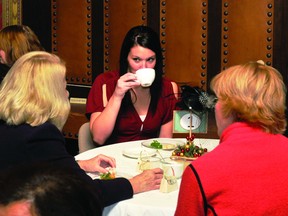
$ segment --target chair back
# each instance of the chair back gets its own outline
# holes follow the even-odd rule
[[[78,141],[79,153],[81,153],[88,150],[97,147],[94,144],[92,136],[90,129],[90,123],[88,122],[84,123],[79,129],[78,137]]]

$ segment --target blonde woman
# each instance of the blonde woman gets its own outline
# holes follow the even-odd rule
[[[215,114],[220,142],[215,149],[190,164],[183,174],[176,212],[175,216],[186,215],[273,215],[288,215],[288,171],[288,162],[287,158],[288,146],[288,139],[282,135],[286,127],[285,108],[286,88],[281,75],[277,70],[264,64],[262,61],[243,64],[231,67],[218,74],[211,82],[211,88],[215,93],[218,99],[215,109]]]
[[[28,164],[37,164],[47,162],[54,166],[61,167],[71,168],[89,184],[93,184],[96,192],[100,197],[103,207],[114,203],[124,199],[130,198],[134,195],[132,194],[159,188],[162,176],[162,171],[160,168],[144,172],[130,179],[118,178],[110,181],[92,180],[89,176],[85,174],[85,171],[96,172],[107,172],[106,168],[99,165],[104,163],[112,167],[116,167],[116,163],[114,159],[103,155],[99,155],[91,159],[76,162],[74,158],[65,150],[65,140],[61,133],[61,130],[67,119],[70,109],[65,77],[66,73],[66,68],[64,63],[58,56],[41,51],[34,51],[26,54],[19,58],[14,64],[2,82],[0,89],[0,156],[1,160],[0,167],[0,172],[19,165]]]

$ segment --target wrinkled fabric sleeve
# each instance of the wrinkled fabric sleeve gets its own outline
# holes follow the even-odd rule
[[[103,94],[102,89],[102,85],[104,84],[104,80],[103,80],[101,75],[95,79],[95,80],[89,92],[86,105],[86,114],[90,116],[93,112],[101,111],[104,109],[103,105],[103,101],[102,96]]]
[[[96,77],[96,78],[90,90],[87,98],[86,109],[86,114],[89,119],[90,115],[94,112],[101,112],[104,110],[103,97],[103,85],[106,84],[106,89],[108,89],[107,100],[110,98],[114,90],[116,84],[119,77],[119,72],[117,71],[113,71],[111,72],[107,72],[103,73]]]
[[[97,187],[101,188],[102,192],[102,196],[101,197],[105,207],[106,206],[107,206],[123,200],[129,199],[133,197],[133,191],[132,186],[129,181],[125,178],[115,178],[117,179],[109,180],[94,180],[94,184],[96,184],[96,188]]]
[[[65,145],[65,141],[60,131],[53,125],[49,123],[38,127],[38,129],[33,131],[33,134],[31,134],[27,151],[30,156],[30,160],[34,162],[48,162],[55,166],[67,168],[72,169],[80,176],[87,181],[88,184],[92,184],[95,191],[99,196],[103,203],[104,207],[123,200],[128,199],[133,197],[133,190],[132,186],[128,180],[124,178],[117,178],[113,180],[101,180],[97,179],[93,180],[79,166],[74,157],[69,154],[66,149]]]

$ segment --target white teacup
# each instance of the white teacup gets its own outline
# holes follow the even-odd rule
[[[139,81],[142,87],[147,87],[151,86],[151,85],[153,82],[155,78],[155,70],[152,68],[143,68],[138,70],[137,69],[136,74],[137,80]]]
[[[167,176],[172,175],[170,176],[174,176],[179,179],[180,177],[181,179],[184,169],[184,161],[182,160],[174,160],[169,158],[165,158],[161,160],[162,166],[162,168],[164,172]]]

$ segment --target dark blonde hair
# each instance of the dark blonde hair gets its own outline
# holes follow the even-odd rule
[[[0,118],[7,122],[7,124],[14,125],[18,125],[24,123],[30,124],[32,126],[37,126],[49,121],[61,130],[67,119],[70,109],[70,105],[66,88],[66,82],[65,78],[66,74],[66,69],[65,64],[58,56],[42,51],[33,51],[24,55],[17,60],[3,80],[0,89],[0,99],[1,103],[0,110]]]
[[[221,111],[224,117],[227,117],[231,115],[235,116],[237,121],[241,121],[249,123],[249,124],[257,127],[261,127],[264,131],[275,134],[284,132],[286,128],[286,120],[285,116],[286,102],[286,87],[283,81],[282,75],[274,68],[257,62],[251,62],[231,67],[221,72],[212,79],[210,87],[215,93],[222,107]]]
[[[12,66],[16,60],[22,56],[23,55],[31,51],[44,51],[44,49],[41,44],[38,38],[35,34],[28,26],[22,25],[11,25],[3,28],[0,32],[0,49],[4,51],[6,55],[6,57],[7,65]]]

